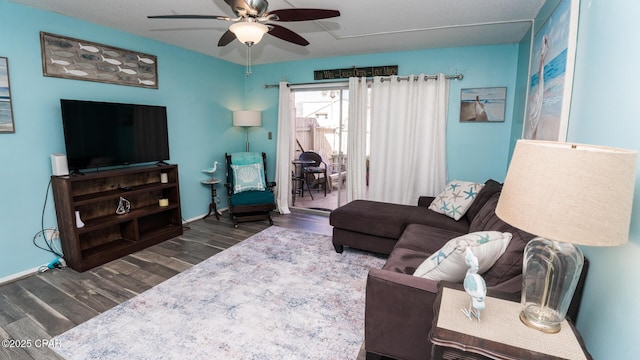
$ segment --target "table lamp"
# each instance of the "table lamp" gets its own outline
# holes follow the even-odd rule
[[[497,216],[507,223],[537,236],[525,246],[523,270],[522,311],[519,317],[526,326],[548,333],[558,332],[571,302],[583,265],[583,254],[576,245],[599,246],[618,246],[628,241],[636,171],[637,152],[608,147],[547,141],[519,140],[516,145],[496,210]]]
[[[249,139],[248,135],[249,127],[261,127],[261,111],[245,110],[239,110],[233,112],[233,126],[241,127],[245,127],[246,137],[246,151],[249,152]]]

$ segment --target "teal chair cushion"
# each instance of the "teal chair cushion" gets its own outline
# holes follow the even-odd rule
[[[231,163],[235,165],[244,165],[255,164],[257,163],[262,165],[263,161],[262,154],[258,152],[239,152],[235,153],[231,153]]]
[[[231,195],[230,202],[232,206],[249,205],[267,204],[274,203],[274,194],[270,191],[245,191]]]

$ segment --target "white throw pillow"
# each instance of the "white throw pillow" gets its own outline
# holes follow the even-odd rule
[[[412,275],[438,281],[442,281],[461,282],[465,277],[468,267],[465,262],[465,248],[470,247],[473,253],[478,259],[479,267],[478,274],[482,274],[491,268],[500,257],[502,256],[510,242],[513,234],[494,231],[481,231],[467,234],[453,239],[449,241],[440,249],[434,253],[421,264]]]
[[[263,164],[257,163],[256,164],[240,165],[231,165],[234,179],[234,193],[238,193],[246,191],[264,191],[266,186],[264,177]]]
[[[431,203],[429,207],[430,210],[446,215],[458,221],[466,212],[475,199],[477,194],[484,186],[484,184],[455,180],[448,183],[445,188]]]

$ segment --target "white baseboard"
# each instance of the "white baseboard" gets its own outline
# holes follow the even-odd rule
[[[205,217],[206,215],[207,214],[202,214],[192,218],[186,219],[183,221],[183,224],[192,222],[196,220],[199,220]],[[218,209],[218,212],[223,213],[223,212],[228,211],[228,207],[226,208],[222,208]],[[209,215],[212,216],[216,216],[213,214]]]
[[[194,221],[197,220],[201,219],[207,214],[203,214],[192,218],[186,219],[183,220],[183,225]]]
[[[34,268],[25,270],[21,272],[14,274],[1,278],[0,279],[0,285],[18,280],[25,277],[30,276],[37,273],[39,268],[40,267],[36,267]]]

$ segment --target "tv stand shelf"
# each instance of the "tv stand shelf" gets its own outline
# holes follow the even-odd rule
[[[141,185],[135,187],[131,190],[124,190],[120,189],[110,190],[98,193],[90,194],[79,195],[74,197],[74,202],[78,205],[82,205],[102,200],[114,199],[118,199],[121,197],[125,197],[141,193],[149,192],[147,191],[151,190],[155,190],[174,187],[174,184],[164,184],[157,182],[159,183]]]
[[[182,221],[180,203],[177,165],[164,165],[160,166],[142,166],[91,173],[86,175],[52,176],[53,191],[62,247],[65,260],[70,267],[78,271],[84,271],[155,244],[182,234]],[[131,203],[131,211],[125,214],[115,214],[121,196]],[[76,210],[85,225],[79,229],[76,225]],[[160,198],[168,199],[169,206],[159,206]],[[168,182],[161,183],[161,173],[166,173]]]
[[[154,206],[148,206],[144,208],[131,210],[129,213],[116,216],[109,215],[89,220],[84,221],[85,227],[77,229],[79,234],[89,233],[98,229],[121,223],[132,221],[143,216],[151,215],[156,213],[165,212],[169,210],[178,208],[178,205],[174,204],[166,207]]]

